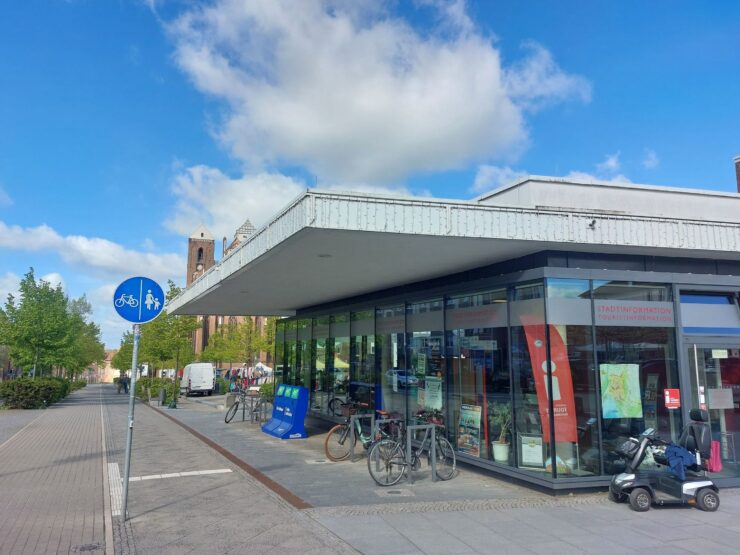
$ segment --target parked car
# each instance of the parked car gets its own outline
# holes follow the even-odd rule
[[[397,378],[398,387],[414,387],[418,386],[419,381],[417,377],[409,370],[396,369],[389,369],[386,373],[389,380],[393,380],[394,374]]]
[[[180,384],[180,393],[188,396],[194,393],[199,393],[202,395],[211,395],[215,387],[216,372],[212,363],[193,363],[185,366]]]

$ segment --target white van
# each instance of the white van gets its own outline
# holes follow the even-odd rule
[[[215,370],[212,363],[193,363],[185,366],[180,384],[180,393],[187,396],[193,393],[199,393],[203,395],[211,395],[215,387]]]

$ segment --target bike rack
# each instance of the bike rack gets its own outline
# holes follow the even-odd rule
[[[376,421],[374,412],[370,413],[359,413],[351,415],[349,423],[351,436],[350,438],[350,462],[355,462],[355,446],[358,439],[356,432],[355,422],[360,421],[363,419],[370,419],[370,426],[371,434],[374,434]]]
[[[414,480],[412,475],[413,471],[412,460],[412,436],[414,436],[415,432],[423,430],[426,431],[431,428],[431,443],[429,448],[431,459],[432,481],[437,482],[436,465],[436,424],[425,424],[423,425],[410,425],[406,427],[407,432],[406,437],[406,460],[408,467],[407,479],[409,483],[413,484]]]
[[[250,417],[249,421],[252,423],[256,422],[261,423],[266,420],[266,408],[267,402],[262,402],[259,406],[259,410],[258,414],[255,410],[255,404],[260,401],[260,397],[256,396],[248,396],[247,398],[249,405],[249,413]],[[242,421],[245,421],[245,412],[247,403],[245,402],[242,408]]]

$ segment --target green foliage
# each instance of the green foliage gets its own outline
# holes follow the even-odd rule
[[[66,379],[50,377],[37,379],[21,378],[0,383],[0,397],[5,398],[5,405],[10,408],[27,409],[43,408],[66,397],[70,391],[84,386],[86,382],[73,382],[84,384],[78,387]]]
[[[100,331],[97,325],[86,320],[91,313],[91,307],[85,298],[70,300],[64,293],[61,286],[53,287],[46,281],[37,281],[32,267],[21,281],[19,299],[9,295],[4,309],[0,311],[0,344],[8,346],[10,357],[16,366],[28,371],[35,367],[39,376],[50,372],[54,367],[64,369],[69,377],[79,374],[92,364],[104,361],[104,347],[100,340]]]
[[[229,392],[230,383],[229,381],[219,377],[220,378],[216,378],[216,383],[219,384],[219,391],[224,394]]]
[[[70,392],[78,390],[83,388],[87,386],[87,382],[83,380],[76,380],[71,382],[70,388]]]
[[[510,402],[504,402],[502,403],[494,403],[489,414],[490,422],[493,427],[500,429],[499,443],[507,443],[507,434],[512,423],[512,408]]]
[[[259,391],[260,395],[266,398],[270,399],[274,399],[275,390],[274,383],[270,382],[261,385]]]
[[[136,379],[135,392],[136,396],[141,399],[147,401],[148,399],[147,389],[150,389],[151,393],[151,397],[153,400],[158,398],[161,389],[165,389],[166,393],[166,400],[171,400],[175,393],[175,384],[173,380],[168,378],[146,377]]]

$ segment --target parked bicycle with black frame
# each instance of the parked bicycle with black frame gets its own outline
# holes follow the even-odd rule
[[[346,418],[344,422],[333,427],[327,434],[324,444],[326,457],[335,462],[344,460],[348,458],[358,439],[367,451],[374,442],[384,438],[396,437],[400,430],[394,427],[392,421],[390,429],[382,424],[382,419],[389,419],[389,413],[381,410],[375,411],[379,418],[378,432],[373,436],[373,430],[366,434],[359,419],[354,420],[355,431],[353,435],[351,427],[352,415],[356,414],[359,410],[369,408],[368,404],[350,401],[344,403],[341,407],[342,414]]]
[[[382,439],[373,444],[368,454],[367,462],[369,473],[377,484],[383,486],[391,486],[396,484],[409,472],[409,468],[414,471],[419,469],[422,455],[426,453],[428,463],[431,467],[431,457],[432,439],[431,428],[427,428],[419,446],[411,448],[411,459],[407,460],[405,445],[405,441],[398,441],[394,439]],[[444,436],[444,427],[436,424],[435,437],[436,454],[435,459],[437,477],[442,480],[450,480],[455,473],[456,459],[452,446]]]

